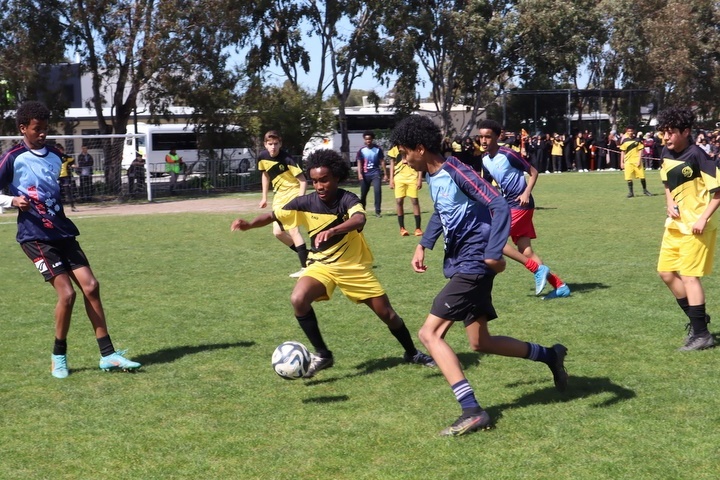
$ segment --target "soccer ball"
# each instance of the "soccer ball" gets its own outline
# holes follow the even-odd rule
[[[310,352],[303,344],[295,341],[288,341],[279,345],[274,351],[272,355],[272,365],[275,372],[282,378],[292,380],[302,378],[307,372],[311,362]]]

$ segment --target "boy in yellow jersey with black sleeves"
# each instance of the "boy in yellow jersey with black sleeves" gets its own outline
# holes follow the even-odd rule
[[[272,205],[272,209],[284,205],[298,196],[305,195],[307,183],[304,173],[289,153],[282,149],[282,139],[278,131],[272,130],[266,133],[264,137],[265,149],[258,154],[257,169],[262,172],[261,182],[262,186],[262,196],[259,206],[264,209],[267,205],[267,196],[271,184],[274,192]],[[308,253],[304,239],[297,228],[293,228],[286,231],[276,222],[273,226],[273,235],[292,250],[296,252],[299,258],[301,269],[289,276],[297,279],[302,273],[306,265]]]
[[[400,229],[400,236],[409,236],[409,231],[405,228],[404,219],[404,200],[406,196],[409,197],[412,205],[415,222],[414,236],[422,236],[423,232],[421,228],[421,214],[418,197],[418,192],[422,186],[422,177],[420,173],[412,169],[402,157],[397,147],[394,147],[388,151],[387,155],[390,159],[390,178],[389,185],[394,191],[396,203],[398,221]]]
[[[301,328],[315,349],[306,378],[312,377],[319,371],[334,366],[334,358],[323,339],[312,304],[316,301],[329,300],[337,286],[351,302],[365,304],[387,325],[391,333],[404,348],[404,361],[433,368],[436,364],[431,357],[417,350],[405,323],[392,307],[388,297],[373,271],[373,257],[362,232],[366,222],[366,214],[358,196],[351,192],[339,188],[339,184],[347,179],[350,173],[350,167],[336,151],[321,149],[311,153],[306,162],[306,168],[316,191],[311,194],[297,197],[286,205],[274,207],[273,212],[259,216],[250,221],[236,219],[231,226],[232,231],[259,228],[274,222],[281,224],[286,229],[297,228],[300,224],[306,227],[311,239],[311,251],[308,258],[308,266],[300,277],[291,295],[293,310]]]
[[[642,139],[637,139],[634,126],[628,126],[624,135],[618,148],[621,150],[620,163],[620,168],[624,170],[624,177],[627,183],[629,191],[627,197],[630,198],[634,197],[633,182],[633,178],[640,179],[644,195],[649,196],[653,196],[647,189],[645,175],[645,171],[641,157],[641,153],[644,147]]]
[[[710,317],[706,314],[705,295],[700,278],[712,272],[718,225],[718,217],[714,214],[720,204],[720,171],[716,163],[700,148],[692,143],[691,130],[696,116],[688,109],[669,108],[658,115],[658,125],[665,141],[665,146],[661,155],[662,160],[661,177],[665,185],[667,216],[657,268],[659,275],[673,294],[678,304],[689,319],[689,333],[681,350],[685,351],[706,349],[714,346],[714,340],[707,327]]]

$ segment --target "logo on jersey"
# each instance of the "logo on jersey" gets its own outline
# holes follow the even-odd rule
[[[682,175],[686,178],[691,178],[693,173],[693,171],[691,167],[689,166],[684,166],[681,171]]]

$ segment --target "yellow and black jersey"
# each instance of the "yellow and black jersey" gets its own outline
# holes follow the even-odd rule
[[[303,173],[302,169],[298,166],[293,157],[286,152],[282,149],[276,157],[272,158],[267,150],[262,150],[258,156],[257,166],[258,170],[267,172],[271,181],[272,187],[276,197],[291,198],[298,195],[300,187],[300,182],[296,177]]]
[[[642,139],[630,138],[624,138],[622,142],[618,147],[621,151],[625,152],[624,162],[637,163],[641,162],[640,155],[644,146]]]
[[[276,220],[280,223],[285,230],[301,226],[306,229],[310,237],[311,252],[308,257],[308,263],[319,262],[327,265],[341,267],[345,265],[372,265],[373,256],[362,233],[356,230],[340,235],[334,236],[316,247],[315,237],[321,232],[337,226],[348,220],[351,216],[358,213],[364,215],[365,211],[356,194],[342,189],[338,189],[336,201],[331,205],[324,204],[316,192],[295,198],[285,205],[274,208],[273,212]]]
[[[418,177],[418,172],[411,168],[402,157],[397,147],[394,147],[388,151],[387,156],[393,159],[394,163],[393,179],[397,182],[402,183],[417,181]]]
[[[692,234],[692,228],[703,213],[712,197],[720,188],[720,170],[715,162],[700,148],[695,145],[691,145],[680,153],[676,153],[664,147],[661,157],[663,161],[660,174],[662,180],[670,191],[672,197],[679,207],[680,219],[668,218],[665,226],[670,229],[676,229],[685,234]],[[706,229],[716,229],[718,224],[718,215],[714,213],[707,224]]]

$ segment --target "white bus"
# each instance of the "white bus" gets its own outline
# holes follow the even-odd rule
[[[201,134],[195,133],[195,126],[180,124],[165,124],[157,125],[137,123],[137,132],[143,136],[132,136],[131,132],[126,138],[123,151],[122,167],[127,170],[138,152],[145,158],[147,171],[153,176],[159,176],[165,174],[165,157],[171,148],[175,148],[177,155],[181,157],[186,165],[187,173],[204,173],[208,167],[207,162],[208,158],[207,149],[198,148],[199,141]],[[223,166],[223,173],[243,173],[256,168],[256,161],[253,149],[245,145],[234,134],[242,131],[240,127],[233,125],[228,127],[227,139],[222,141],[225,145],[212,146],[216,155],[223,155],[217,159]],[[128,129],[134,130],[131,124]]]
[[[398,120],[395,110],[385,107],[379,107],[376,111],[376,107],[348,107],[346,111],[346,117],[349,142],[349,154],[351,165],[355,166],[357,153],[364,145],[363,133],[368,130],[375,132],[375,142],[386,151],[387,147],[384,141]],[[339,128],[338,112],[336,108],[334,112],[335,118],[335,126],[332,132],[312,136],[304,147],[302,157],[304,161],[314,151],[318,149],[330,149],[340,152],[342,140]]]

